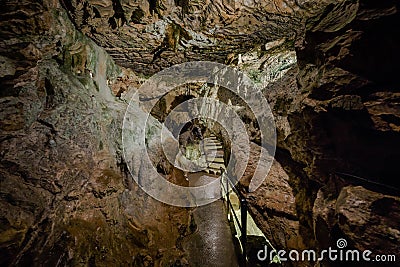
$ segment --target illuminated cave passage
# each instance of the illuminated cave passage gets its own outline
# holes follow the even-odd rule
[[[333,260],[285,261],[275,253],[280,250],[313,250],[317,253],[346,244],[345,249],[371,252],[371,260],[383,255],[388,266],[399,266],[400,219],[399,174],[400,148],[400,81],[396,72],[400,56],[399,1],[389,0],[221,1],[42,0],[4,0],[0,20],[0,266],[289,266],[377,266],[376,261],[340,262]],[[205,68],[193,74],[212,73],[212,79],[186,82],[165,92],[161,91],[191,72],[187,69],[176,71],[159,83],[153,79],[184,62],[222,63],[229,68]],[[212,83],[222,81],[227,69],[243,73],[223,86]],[[159,200],[163,197],[182,200],[182,205],[170,205]],[[262,260],[256,255],[265,247],[273,256]],[[190,117],[194,111],[207,115],[207,119]],[[160,181],[167,181],[174,186],[166,188]]]

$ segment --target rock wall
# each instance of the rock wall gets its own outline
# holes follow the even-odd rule
[[[276,0],[272,1],[216,0],[218,1],[202,0],[189,1],[185,0],[143,0],[139,1],[125,0],[100,0],[68,1],[64,0],[64,4],[76,26],[107,50],[120,65],[132,68],[135,72],[147,75],[152,74],[166,67],[186,61],[203,60],[216,61],[222,63],[228,63],[238,60],[239,54],[248,52],[257,45],[263,45],[267,42],[286,37],[292,38],[301,33],[305,19],[319,13],[327,4],[338,2],[333,0],[315,1]]]
[[[278,139],[274,165],[259,190],[246,194],[259,149],[254,143],[250,162],[241,185],[250,205],[250,210],[259,226],[277,249],[300,249],[336,247],[336,240],[344,237],[348,242],[348,248],[369,249],[375,254],[397,254],[399,227],[398,222],[399,184],[396,178],[399,174],[396,164],[399,160],[398,142],[400,137],[398,133],[399,111],[398,93],[399,81],[394,73],[399,57],[399,31],[394,25],[399,22],[399,4],[395,1],[383,1],[378,4],[371,1],[347,1],[327,6],[324,11],[306,21],[304,35],[298,36],[293,47],[288,39],[269,43],[267,52],[260,49],[243,54],[239,67],[262,88],[274,114]],[[313,263],[284,263],[289,266],[313,266]],[[322,266],[335,265],[331,262],[321,262]],[[291,54],[294,49],[296,53],[293,63]]]
[[[398,28],[391,26],[399,20],[398,3],[391,1],[384,1],[378,5],[367,1],[359,1],[327,10],[326,15],[317,22],[310,22],[303,41],[298,43],[297,50],[300,71],[299,80],[300,88],[306,95],[298,112],[292,112],[291,117],[295,120],[300,118],[312,125],[312,130],[299,131],[299,135],[293,134],[287,142],[298,143],[302,156],[292,155],[297,160],[308,158],[308,162],[314,162],[309,167],[308,173],[318,180],[325,181],[318,177],[337,171],[348,172],[384,183],[399,186],[398,182],[394,178],[399,172],[395,164],[400,158],[400,154],[395,144],[399,142],[399,117],[398,90],[399,82],[394,72],[394,67],[400,58],[397,46],[400,41]],[[324,175],[320,173],[317,166],[324,166]],[[349,24],[347,17],[355,17]]]
[[[22,1],[8,1],[3,5],[0,23],[0,85],[0,143],[0,266],[54,266],[58,265],[129,266],[170,266],[181,262],[183,254],[180,244],[182,237],[189,233],[190,216],[187,210],[167,206],[151,198],[138,188],[129,175],[121,155],[121,133],[122,119],[127,103],[114,97],[109,87],[122,72],[105,51],[75,29],[65,12],[57,1]]]
[[[313,228],[316,239],[321,247],[334,244],[335,240],[340,237],[346,238],[351,246],[361,250],[369,248],[376,254],[395,253],[399,245],[398,206],[398,191],[387,187],[392,186],[399,188],[397,163],[400,158],[400,154],[396,144],[400,142],[399,128],[400,108],[398,99],[400,83],[393,70],[400,58],[400,54],[397,48],[400,44],[399,29],[392,26],[400,21],[399,5],[398,1],[382,1],[378,3],[370,1],[349,1],[340,5],[329,6],[323,14],[314,20],[310,20],[303,40],[297,43],[297,53],[300,71],[298,78],[299,87],[304,96],[297,108],[293,108],[287,118],[293,130],[286,140],[292,159],[304,165],[307,176],[321,185],[313,210]],[[337,175],[337,171],[363,177],[365,180],[349,176]],[[383,206],[377,203],[388,203]]]
[[[399,190],[397,163],[400,157],[398,146],[400,140],[399,129],[399,82],[394,71],[400,56],[398,49],[400,42],[398,28],[393,26],[400,21],[398,1],[382,1],[378,3],[359,0],[329,5],[319,15],[307,20],[304,35],[295,42],[297,67],[293,67],[280,79],[265,86],[264,93],[270,102],[275,116],[278,134],[278,144],[276,159],[285,171],[279,176],[275,175],[280,170],[275,163],[261,190],[249,194],[253,212],[259,223],[270,235],[275,246],[282,248],[294,247],[284,238],[279,239],[279,233],[295,233],[302,242],[295,244],[299,248],[320,248],[335,247],[337,238],[346,238],[349,248],[370,249],[375,254],[398,254],[399,230],[398,220]],[[283,222],[283,219],[299,223],[297,230]],[[286,207],[278,204],[286,199],[293,200],[295,202],[289,201]],[[324,261],[323,265],[335,265]],[[264,196],[271,201],[263,201]],[[290,184],[291,190],[286,189]]]
[[[243,70],[261,87],[273,110],[277,126],[278,146],[271,172],[260,189],[247,195],[255,219],[277,249],[294,249],[335,247],[337,238],[347,238],[349,248],[370,249],[376,254],[396,254],[399,246],[399,201],[397,187],[400,134],[399,82],[395,67],[400,58],[399,48],[399,2],[394,0],[376,2],[367,0],[319,1],[124,1],[117,0],[53,1],[9,1],[5,3],[0,21],[0,74],[1,128],[0,195],[1,224],[0,243],[2,265],[47,264],[103,265],[166,266],[184,264],[180,244],[182,237],[190,232],[190,217],[187,210],[168,207],[151,199],[131,181],[121,156],[120,127],[125,108],[124,93],[139,85],[149,75],[168,66],[188,60],[207,60],[236,65]],[[257,159],[259,137],[253,128],[251,160]],[[90,37],[121,65],[132,67],[133,72],[120,69],[108,55],[84,35]],[[242,189],[249,186],[253,166],[251,161],[242,183]],[[159,162],[165,172],[171,167]],[[109,86],[120,99],[112,96]]]

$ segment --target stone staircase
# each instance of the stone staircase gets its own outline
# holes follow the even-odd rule
[[[222,171],[220,170],[225,170],[226,168],[224,160],[224,152],[222,144],[216,137],[215,135],[211,134],[210,137],[204,139],[203,144],[202,142],[203,147],[203,151],[205,155],[207,166],[205,170],[208,174],[221,175]]]

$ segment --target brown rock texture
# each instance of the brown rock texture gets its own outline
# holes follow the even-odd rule
[[[307,176],[332,192],[325,202],[339,197],[336,205],[350,205],[349,199],[342,203],[344,191],[338,195],[341,187],[348,184],[361,185],[370,190],[383,193],[399,194],[381,184],[399,188],[397,163],[400,158],[398,147],[400,136],[398,132],[398,122],[400,107],[397,99],[399,82],[394,73],[394,69],[400,57],[397,47],[400,42],[398,28],[392,26],[400,20],[398,1],[385,1],[378,4],[370,1],[359,1],[328,8],[323,17],[309,21],[304,39],[296,44],[299,69],[298,83],[303,96],[296,109],[293,105],[287,119],[293,132],[284,140],[292,158],[303,165]],[[388,242],[385,249],[379,247],[383,240],[393,240],[393,229],[399,229],[399,224],[394,222],[398,212],[395,207],[388,213],[380,214],[381,218],[377,221],[373,214],[357,222],[357,217],[361,218],[377,199],[365,197],[363,206],[353,210],[354,220],[345,219],[350,213],[342,214],[346,208],[336,207],[340,216],[337,223],[335,213],[325,211],[325,224],[336,225],[328,231],[331,246],[340,235],[346,237],[354,247],[361,248],[371,247],[376,249],[375,253],[393,251],[399,246],[398,239]],[[361,231],[356,234],[358,225],[379,224],[376,235]],[[316,239],[322,244],[327,244],[327,236],[316,235]],[[352,176],[334,175],[338,172],[351,174],[364,178],[362,179]],[[377,197],[377,193],[367,191],[363,194]],[[357,192],[346,198],[356,198],[362,192]],[[314,204],[314,209],[320,210],[319,201]],[[313,232],[321,231],[317,223]],[[381,199],[393,197],[380,195]],[[323,216],[317,216],[318,223]]]
[[[394,73],[400,57],[397,47],[400,43],[399,30],[395,25],[400,21],[398,1],[383,1],[378,4],[371,1],[345,1],[328,5],[323,12],[306,20],[304,35],[297,38],[293,48],[288,40],[268,44],[268,52],[244,53],[241,69],[261,86],[274,114],[278,137],[276,159],[262,187],[256,191],[247,194],[255,219],[276,248],[320,248],[335,247],[337,238],[346,238],[351,248],[364,249],[370,248],[377,254],[388,253],[397,254],[398,240],[396,236],[399,230],[397,202],[398,188],[399,135],[398,131],[399,121],[399,81]],[[289,52],[295,48],[297,64],[285,64]],[[242,185],[246,188],[252,168],[251,163]],[[299,242],[291,243],[286,240],[293,232]],[[297,224],[296,228],[287,223],[289,217],[292,222]],[[386,208],[376,203],[389,203]],[[352,175],[340,175],[336,173],[343,173]]]
[[[246,194],[255,220],[277,249],[303,249],[335,247],[337,238],[346,238],[349,248],[370,249],[375,254],[398,254],[399,232],[398,163],[400,159],[400,85],[396,67],[400,59],[399,1],[393,0],[374,1],[370,0],[275,0],[271,1],[217,0],[172,1],[158,0],[66,0],[24,1],[7,0],[1,10],[0,27],[0,265],[72,265],[185,266],[181,244],[182,238],[192,230],[189,211],[164,205],[150,198],[132,181],[122,157],[120,135],[126,100],[150,75],[169,66],[191,60],[209,60],[236,66],[243,71],[259,86],[271,105],[277,129],[277,149],[273,165],[262,186],[255,192],[247,192],[259,153],[260,137],[254,119],[245,107],[239,115],[248,123],[252,152],[240,189]],[[168,110],[186,99],[182,96],[188,88],[181,88],[166,97],[152,112],[160,121]],[[150,152],[159,161],[154,163],[168,175],[172,167],[165,162],[157,144],[151,143]],[[147,171],[141,168],[141,148],[134,147],[137,165],[133,175],[145,177]],[[234,95],[220,90],[218,100],[243,105]],[[184,181],[183,175],[174,169],[171,179],[178,183]],[[198,92],[192,92],[185,97],[198,97]],[[321,262],[319,266],[329,266],[335,263]]]
[[[180,241],[189,231],[190,218],[187,210],[167,206],[147,196],[132,180],[122,159],[120,140],[122,121],[126,103],[114,97],[109,87],[122,72],[106,52],[76,30],[57,1],[7,1],[2,7],[0,22],[0,82],[1,86],[0,103],[0,266],[55,266],[59,265],[80,266],[168,266],[180,263],[183,253],[180,247]]]
[[[318,14],[327,4],[338,2],[329,0],[315,1],[276,0],[270,1],[219,0],[215,1],[205,0],[186,1],[144,0],[139,1],[123,0],[100,0],[68,1],[64,0],[64,4],[76,26],[107,50],[120,65],[132,68],[135,72],[147,75],[152,74],[164,68],[181,62],[197,60],[205,60],[229,63],[237,59],[239,53],[244,53],[258,45],[284,37],[293,38],[300,33],[303,28],[305,18]]]
[[[297,249],[306,247],[303,243],[300,229],[301,227],[297,213],[296,206],[296,199],[289,181],[289,176],[280,163],[274,160],[269,173],[258,190],[250,193],[245,193],[246,191],[242,190],[245,194],[249,205],[251,214],[271,243],[278,248]],[[260,147],[253,143],[251,146],[252,150],[250,157],[250,162],[241,181],[241,186],[248,187],[248,181],[255,171],[260,152]]]
[[[394,255],[398,254],[398,247],[399,233],[398,224],[400,213],[398,197],[390,196],[368,190],[360,186],[346,186],[341,191],[337,199],[332,199],[327,192],[320,191],[316,200],[314,208],[314,213],[316,233],[317,238],[321,241],[321,246],[326,248],[329,244],[328,240],[332,237],[327,235],[331,232],[333,236],[337,238],[343,238],[343,234],[351,243],[348,245],[361,251],[366,250],[371,250],[374,255]]]
[[[303,230],[301,234],[306,247],[320,247],[335,246],[336,239],[343,237],[347,239],[352,247],[363,249],[370,247],[375,253],[396,252],[399,242],[395,236],[399,232],[397,201],[392,195],[396,195],[399,191],[391,187],[399,188],[397,163],[400,158],[398,146],[400,142],[398,130],[400,109],[398,99],[399,81],[394,73],[400,57],[397,47],[400,43],[398,28],[393,26],[400,21],[399,10],[399,3],[395,1],[384,1],[377,3],[370,1],[346,1],[342,3],[328,5],[323,13],[307,20],[304,36],[297,39],[295,45],[297,60],[297,67],[292,67],[282,79],[267,84],[263,92],[270,102],[276,119],[278,137],[277,160],[289,175],[289,182],[295,197],[297,215]],[[384,207],[374,209],[376,202],[385,203],[390,203],[387,212],[378,212]],[[261,188],[256,195],[256,208],[265,193]],[[282,194],[282,200],[292,195],[282,188],[277,195]],[[257,208],[261,212],[267,208],[269,203]],[[268,217],[276,223],[280,218]],[[382,242],[386,242],[386,250],[381,246]],[[338,172],[354,175],[337,175]],[[260,220],[257,221],[262,225],[267,225]]]
[[[288,137],[287,143],[296,144],[299,154],[292,153],[293,158],[298,161],[308,162],[308,173],[316,179],[323,182],[326,174],[337,171],[348,172],[389,184],[399,185],[394,177],[399,173],[396,164],[400,158],[399,152],[395,144],[399,143],[398,127],[399,123],[398,80],[395,74],[394,67],[400,58],[397,46],[400,41],[398,28],[392,26],[399,21],[398,2],[384,1],[378,4],[367,1],[349,2],[344,6],[339,6],[327,11],[324,18],[309,22],[307,31],[303,40],[298,42],[297,53],[300,71],[298,79],[301,90],[305,96],[300,107],[289,115],[289,120],[302,122],[305,128]],[[354,18],[351,22],[347,21],[349,16]],[[324,175],[319,171],[323,169]]]

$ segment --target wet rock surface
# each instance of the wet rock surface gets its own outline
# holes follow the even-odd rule
[[[337,2],[328,0],[320,1],[242,1],[220,0],[173,1],[155,0],[130,1],[112,0],[101,1],[95,0],[83,1],[62,1],[78,29],[95,40],[97,44],[105,48],[118,64],[132,68],[137,72],[147,75],[152,74],[166,67],[186,61],[203,60],[216,61],[222,63],[230,63],[238,60],[238,56],[269,41],[274,41],[283,37],[293,38],[302,31],[305,18],[317,13],[330,3]]]
[[[310,179],[335,192],[347,184],[361,185],[370,190],[388,194],[387,190],[371,185],[368,181],[380,183],[400,188],[396,178],[399,173],[396,163],[400,156],[396,145],[399,141],[396,118],[399,110],[398,101],[392,97],[397,94],[399,83],[390,73],[400,58],[396,45],[400,42],[398,29],[392,26],[392,22],[400,20],[398,2],[386,1],[378,5],[368,1],[349,3],[345,6],[340,5],[329,12],[318,22],[310,22],[303,41],[297,43],[297,53],[299,69],[298,81],[301,90],[306,97],[299,106],[287,116],[293,132],[286,138],[287,148],[294,160],[304,165],[304,170]],[[396,207],[390,213],[386,213],[387,219],[379,220],[381,237],[374,235],[370,238],[364,238],[364,247],[377,247],[384,239],[391,238],[390,221],[396,217]],[[344,235],[356,248],[360,238],[348,233],[358,227],[355,219],[346,221],[347,227],[343,227],[339,218],[338,228],[330,231],[332,244],[337,236]],[[347,176],[337,177],[334,172],[348,173],[362,177],[367,180],[353,180]],[[399,246],[397,241],[387,243],[387,252]],[[366,211],[360,207],[352,216],[362,216]],[[327,223],[332,222],[336,215],[332,213],[327,213]],[[366,198],[365,207],[372,205],[374,200]],[[372,215],[367,221],[372,224],[377,223]],[[315,237],[321,244],[325,243],[325,238]],[[336,203],[346,205],[340,201],[342,194],[341,192]],[[377,193],[365,191],[365,195],[376,195]],[[385,251],[376,248],[376,253]],[[318,203],[314,203],[314,208],[318,208]],[[314,226],[314,231],[318,231],[318,226]],[[392,115],[385,116],[386,111]],[[337,15],[336,10],[342,15]]]
[[[336,16],[334,11],[327,14],[325,20],[334,20],[337,30],[315,23],[309,23],[303,42],[298,43],[297,52],[300,71],[299,76],[300,89],[307,95],[298,111],[289,115],[293,120],[301,118],[313,127],[296,132],[300,135],[293,134],[287,141],[302,147],[305,154],[300,157],[312,159],[313,164],[309,164],[309,174],[322,181],[319,169],[323,168],[325,173],[337,171],[348,172],[389,184],[399,186],[394,177],[398,172],[394,162],[398,161],[399,155],[396,147],[389,145],[398,143],[398,132],[396,118],[398,114],[398,103],[396,99],[398,82],[391,74],[399,56],[395,43],[399,43],[398,30],[390,25],[399,19],[398,6],[394,2],[386,1],[380,5],[375,5],[368,1],[361,1],[354,4],[356,9],[349,8],[348,13],[354,12],[354,18],[350,23],[346,19],[346,15]],[[300,162],[299,157],[292,153],[293,157]],[[309,140],[307,144],[299,139]]]
[[[332,238],[345,238],[350,241],[348,246],[361,250],[371,250],[374,255],[382,255],[387,254],[396,255],[398,251],[399,229],[398,231],[399,205],[399,198],[382,194],[368,190],[360,186],[346,186],[341,190],[337,199],[333,199],[326,191],[322,190],[318,193],[314,208],[314,218],[317,238],[321,241],[321,246],[325,248],[330,245],[328,241]]]
[[[260,188],[253,192],[245,193],[248,202],[250,206],[250,211],[263,232],[267,237],[275,246],[283,248],[294,249],[304,248],[300,228],[301,227],[296,208],[296,199],[289,181],[289,176],[278,161],[274,161],[268,174]],[[252,143],[252,151],[254,151],[251,155],[249,164],[244,175],[244,180],[240,183],[244,188],[248,188],[247,178],[251,178],[255,170],[254,169],[257,164],[260,148],[256,145]]]
[[[353,1],[127,1],[114,0],[54,1],[10,1],[4,4],[0,21],[0,142],[0,232],[1,265],[87,265],[184,266],[189,263],[183,258],[182,238],[192,232],[189,211],[160,204],[144,193],[132,180],[122,159],[120,138],[123,113],[130,95],[152,74],[171,65],[190,60],[209,60],[233,65],[242,70],[259,86],[271,105],[277,129],[277,151],[270,172],[257,192],[246,193],[254,219],[277,249],[302,249],[335,247],[337,238],[346,238],[350,248],[369,249],[375,253],[396,254],[399,246],[399,198],[386,186],[399,187],[397,164],[400,158],[398,146],[400,140],[399,83],[396,66],[400,59],[399,47],[399,2],[390,0],[376,2],[367,0]],[[249,122],[246,129],[250,134],[252,153],[240,187],[243,192],[252,185],[250,180],[260,149],[260,136],[253,118],[244,107],[239,116]],[[165,162],[157,144],[149,144],[156,166],[175,183],[184,184],[186,180]],[[161,120],[166,110],[184,100],[185,88],[167,97],[165,107],[160,107],[152,114]],[[242,102],[221,89],[216,98],[240,106]],[[145,177],[138,151],[135,175]],[[337,172],[355,175],[363,178],[340,176]],[[201,95],[194,90],[188,96],[195,97]]]
[[[336,246],[335,241],[341,237],[346,238],[351,247],[360,249],[373,248],[377,254],[386,252],[380,247],[383,241],[387,246],[386,253],[395,253],[399,240],[393,237],[398,230],[396,200],[397,191],[390,187],[399,187],[397,162],[399,157],[397,145],[399,141],[397,118],[399,109],[397,98],[398,79],[391,74],[400,57],[397,48],[399,32],[393,23],[399,21],[398,3],[394,1],[384,1],[379,4],[368,1],[348,1],[341,4],[328,6],[323,14],[307,20],[305,34],[295,42],[297,66],[292,66],[280,80],[262,83],[264,94],[270,102],[276,121],[278,139],[276,159],[283,167],[284,172],[278,181],[274,181],[274,165],[266,180],[272,181],[255,192],[248,194],[258,223],[265,229],[275,224],[274,230],[285,234],[290,233],[291,227],[276,223],[288,216],[284,213],[278,217],[267,214],[271,206],[278,211],[281,205],[272,200],[294,199],[296,220],[299,220],[302,244],[298,243],[299,248]],[[379,208],[372,211],[375,202],[388,202],[387,212],[379,213]],[[277,239],[272,233],[274,245],[284,247],[286,243]],[[269,197],[263,204],[263,197],[271,195],[268,189],[275,186],[274,197]],[[280,182],[288,174],[290,189]],[[337,175],[337,171],[358,176]],[[368,229],[371,233],[362,232],[358,229]]]
[[[184,252],[179,247],[179,238],[190,232],[188,228],[189,216],[187,210],[167,206],[149,197],[132,181],[122,157],[120,140],[122,121],[126,103],[114,97],[109,86],[122,72],[106,52],[76,30],[59,4],[55,1],[34,2],[30,1],[8,2],[3,7],[0,24],[2,38],[0,42],[1,63],[8,68],[1,68],[0,181],[0,265],[20,266],[93,265],[98,266],[151,266],[155,264],[169,266],[181,261]]]

